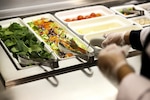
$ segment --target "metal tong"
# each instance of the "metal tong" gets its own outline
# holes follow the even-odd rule
[[[53,68],[58,68],[59,67],[58,62],[58,60],[56,59],[47,59],[49,60],[43,59],[30,59],[26,57],[20,56],[19,55],[17,56],[18,58],[19,63],[23,66],[36,65],[42,65],[47,66]]]
[[[80,58],[90,63],[92,63],[94,60],[94,54],[88,52],[85,54],[78,53],[70,50],[65,47],[64,45],[59,42],[58,45],[59,50],[65,53],[72,53],[76,58]]]
[[[144,15],[144,11],[142,10],[138,10],[133,7],[133,10],[130,10],[126,8],[123,9],[123,12],[130,14],[137,14],[135,15],[140,16]]]

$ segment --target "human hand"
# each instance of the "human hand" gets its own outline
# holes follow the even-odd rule
[[[103,73],[108,76],[108,75],[110,76],[114,76],[116,77],[117,72],[120,67],[125,64],[127,64],[126,57],[126,55],[129,49],[129,46],[125,46],[121,47],[116,45],[117,44],[112,44],[108,46],[100,51],[98,57],[98,66]]]
[[[125,45],[125,39],[124,38],[127,33],[128,36],[130,32],[126,31],[126,32],[119,33],[118,31],[118,33],[114,33],[106,34],[104,35],[105,39],[102,43],[101,46],[104,47],[105,47],[110,44],[114,43],[118,45]]]

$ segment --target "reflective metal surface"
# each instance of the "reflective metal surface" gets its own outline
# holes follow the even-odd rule
[[[118,5],[126,3],[130,1],[135,1],[142,2],[140,1],[144,2],[146,0],[1,0],[0,3],[0,19],[15,17],[19,16],[23,16],[28,15],[41,13],[55,11],[59,10],[68,9],[72,8],[85,6],[99,4],[105,5],[109,7],[111,6]]]

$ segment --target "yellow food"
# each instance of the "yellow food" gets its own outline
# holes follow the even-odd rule
[[[80,34],[86,34],[98,32],[111,29],[117,28],[123,26],[119,23],[111,22],[112,23],[108,23],[100,25],[92,26],[83,28],[77,29],[77,32]]]

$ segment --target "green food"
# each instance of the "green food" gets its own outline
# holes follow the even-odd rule
[[[13,22],[10,26],[6,28],[2,28],[1,24],[0,27],[0,37],[1,39],[4,43],[10,52],[12,52],[14,57],[18,59],[17,56],[22,56],[29,59],[50,59],[52,57],[51,53],[50,53],[44,49],[44,44],[43,42],[39,42],[35,36],[29,31],[27,27],[23,26],[20,25],[20,24]]]
[[[26,23],[35,31],[36,35],[37,34],[44,40],[57,55],[61,58],[66,58],[74,56],[73,51],[74,53],[81,54],[86,54],[87,50],[86,51],[86,46],[80,41],[75,37],[69,34],[66,30],[66,29],[61,26],[55,21],[50,20],[46,18],[40,18],[42,19],[38,19],[34,21]],[[64,47],[69,50],[73,52],[66,52],[63,52],[58,46],[59,43],[63,44]]]
[[[137,10],[133,7],[128,7],[130,8],[124,8],[120,10],[120,14],[121,13],[125,15],[135,14],[134,13],[135,10]]]

